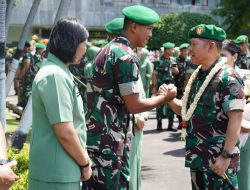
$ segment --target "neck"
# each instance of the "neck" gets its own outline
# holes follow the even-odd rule
[[[133,35],[130,33],[126,31],[123,31],[123,35],[128,39],[131,45],[131,48],[134,49],[137,47],[135,43],[134,42],[134,35]]]
[[[207,70],[218,60],[219,56],[220,55],[216,56],[215,56],[201,64],[201,66],[202,70]]]
[[[170,56],[168,54],[164,54],[164,58],[168,59]]]

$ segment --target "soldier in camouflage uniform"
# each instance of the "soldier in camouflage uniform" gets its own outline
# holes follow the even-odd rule
[[[238,58],[236,62],[236,65],[241,69],[250,69],[250,57],[248,38],[246,35],[242,35],[238,37],[237,37],[235,41],[234,42],[240,47],[241,51],[240,56],[239,54]]]
[[[154,88],[158,88],[163,84],[174,84],[174,75],[177,75],[179,72],[177,67],[175,58],[171,57],[173,56],[175,44],[168,42],[164,44],[163,45],[164,49],[164,53],[163,56],[161,56],[159,60],[154,62],[154,73],[155,77],[152,78],[157,81],[152,81]],[[164,118],[168,118],[168,129],[166,130],[173,131],[177,131],[173,127],[174,118],[174,114],[172,110],[165,104],[164,105],[158,106],[157,109],[157,130],[161,131],[162,129],[162,119]]]
[[[23,108],[26,106],[27,102],[26,91],[25,84],[24,84],[26,80],[25,76],[30,67],[33,63],[33,57],[30,51],[29,52],[30,45],[27,41],[23,50],[23,54],[21,58],[21,62],[20,62],[18,70],[16,76],[17,81],[18,79],[18,102],[17,106],[19,106]]]
[[[185,80],[186,72],[191,63],[191,61],[189,57],[188,56],[188,50],[189,44],[185,43],[179,47],[180,53],[180,54],[176,59],[177,66],[179,71],[179,74],[175,76],[175,84],[177,88],[177,98],[180,99],[182,98],[184,90],[184,84]],[[179,121],[179,125],[182,121],[181,116],[176,115]]]
[[[186,87],[185,92],[189,91],[186,107],[181,100],[175,99],[168,103],[177,114],[181,114],[181,107],[189,109],[192,102],[194,102],[194,98],[200,91],[201,86],[212,69],[220,65],[216,71],[213,77],[208,77],[211,79],[197,103],[192,114],[183,114],[183,118],[190,119],[186,122],[187,126],[185,166],[190,168],[192,184],[192,190],[209,190],[214,189],[219,190],[238,189],[237,172],[239,161],[239,150],[237,146],[237,142],[241,126],[242,114],[244,107],[244,100],[243,83],[240,77],[233,68],[226,64],[226,58],[220,57],[220,51],[222,42],[226,37],[224,30],[213,25],[208,25],[202,24],[192,28],[189,32],[189,36],[191,39],[190,54],[193,63],[201,66],[196,78],[190,78],[193,82],[190,86]],[[186,89],[191,88],[190,91]]]
[[[124,159],[124,149],[127,139],[126,137],[130,120],[130,113],[136,113],[148,110],[153,108],[165,101],[172,100],[176,92],[176,88],[168,87],[168,93],[153,98],[140,100],[139,95],[139,72],[138,68],[139,64],[139,60],[132,49],[139,47],[144,47],[152,34],[153,25],[159,18],[158,14],[148,8],[138,5],[125,7],[122,11],[125,16],[123,34],[116,38],[103,48],[97,56],[93,65],[93,75],[88,90],[88,112],[86,116],[87,122],[87,148],[93,163],[93,174],[90,180],[84,184],[83,189],[106,189],[111,190],[124,189],[128,189],[129,179],[129,173],[123,173],[128,170],[124,170],[125,162],[128,163],[128,158]]]

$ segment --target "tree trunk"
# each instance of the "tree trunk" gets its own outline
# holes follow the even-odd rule
[[[8,3],[6,15],[6,24],[5,29],[6,27],[5,31],[6,37],[6,43],[7,41],[9,27],[9,24],[13,10],[14,6],[14,0],[9,0]]]
[[[17,67],[18,69],[19,60],[21,56],[23,48],[24,48],[25,42],[26,41],[32,24],[39,6],[41,0],[34,0],[30,11],[25,24],[19,41],[17,50],[13,57],[12,63],[11,63],[7,77],[6,82],[6,97],[7,97],[12,84],[16,73]]]
[[[5,115],[6,105],[5,98],[6,100],[5,93],[5,82],[6,78],[5,69],[5,38],[6,40],[5,33],[5,28],[6,10],[6,0],[0,0],[0,120],[3,126],[4,130],[6,129],[6,120]]]
[[[70,8],[70,5],[72,0],[61,0],[61,2],[58,9],[55,19],[54,24],[55,26],[55,24],[60,18],[65,17],[66,17]]]

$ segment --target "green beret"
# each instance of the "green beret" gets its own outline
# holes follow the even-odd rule
[[[159,15],[153,10],[149,8],[139,5],[132,5],[134,6],[129,6],[124,8],[122,11],[123,15],[129,19],[139,24],[144,25],[149,25],[153,24],[159,20]]]
[[[237,44],[246,43],[248,43],[248,37],[245,35],[241,35],[237,37],[234,42]]]
[[[36,43],[35,46],[36,49],[43,49],[47,46],[44,44],[40,43]]]
[[[106,22],[105,28],[107,32],[111,34],[115,34],[115,35],[120,33],[123,29],[124,22],[124,18],[116,18],[112,20],[107,23]]]
[[[182,50],[180,49],[185,49],[189,48],[189,44],[188,43],[184,43],[180,45],[179,49]]]
[[[165,43],[162,45],[164,49],[170,49],[175,47],[175,44],[170,42],[166,42],[168,43]]]
[[[86,51],[85,55],[89,60],[93,60],[97,54],[100,50],[100,48],[95,46],[90,46]]]
[[[95,45],[95,46],[99,47],[103,45],[103,42],[100,40],[96,42]]]
[[[199,25],[194,27],[190,29],[189,33],[188,34],[189,38],[196,38],[209,39],[219,41],[221,42],[225,40],[226,39],[226,35],[225,31],[221,28],[214,25],[211,25],[201,24]]]

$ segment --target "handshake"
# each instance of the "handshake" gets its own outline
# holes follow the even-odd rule
[[[176,97],[177,93],[177,89],[174,85],[174,84],[164,84],[160,86],[158,90],[158,95],[162,95],[165,96],[165,102],[168,102],[172,100]]]

